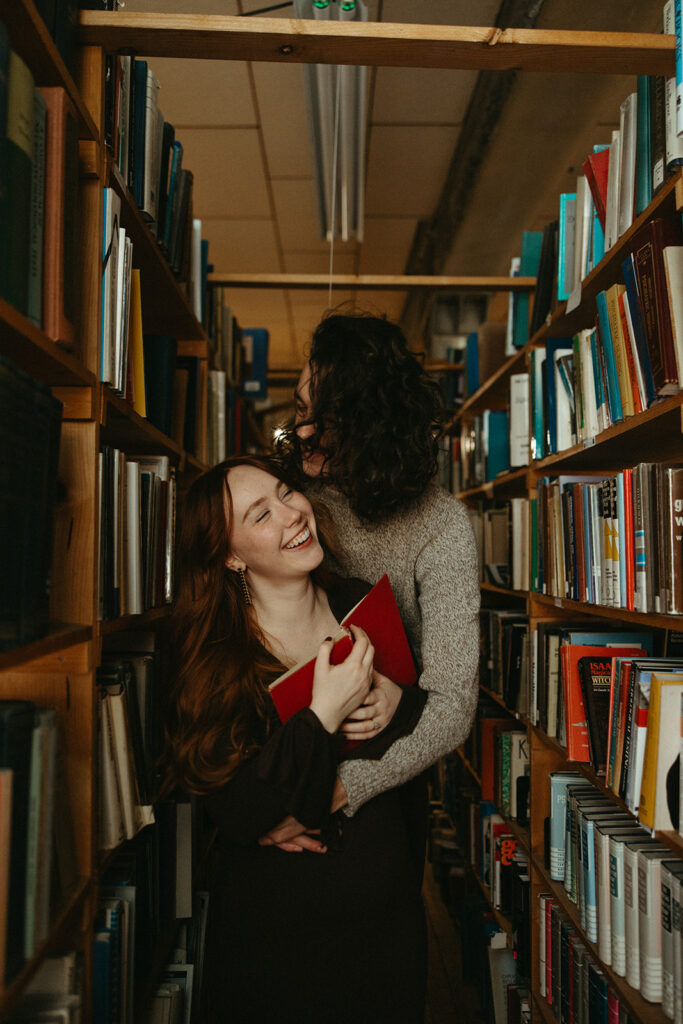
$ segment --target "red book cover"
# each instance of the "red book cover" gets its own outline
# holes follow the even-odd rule
[[[605,230],[606,212],[606,202],[610,151],[608,147],[595,153],[591,153],[583,164],[583,169],[603,231]]]
[[[611,659],[618,656],[635,655],[646,656],[646,652],[636,647],[593,646],[565,644],[560,649],[563,694],[565,705],[565,715],[567,746],[567,760],[585,762],[591,762],[589,737],[586,712],[578,666],[579,660],[583,657]]]
[[[412,686],[417,681],[417,671],[389,579],[386,573],[371,590],[342,620],[341,626],[357,625],[366,631],[375,649],[374,666],[376,670],[401,686]],[[306,662],[295,666],[270,684],[270,693],[279,716],[283,723],[299,710],[310,705],[312,697],[315,657]],[[341,664],[350,652],[353,642],[347,633],[341,633],[336,637],[331,659],[332,664]],[[347,750],[356,745],[345,742],[344,746]]]

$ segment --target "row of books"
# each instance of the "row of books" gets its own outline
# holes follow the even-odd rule
[[[665,464],[642,463],[606,477],[582,474],[539,479],[537,486],[537,498],[530,511],[531,531],[531,590],[556,597],[643,612],[680,613],[683,609],[683,569],[681,541],[681,510],[683,506],[683,469]]]
[[[530,518],[534,506],[527,498],[514,498],[504,503],[479,502],[468,509],[479,556],[481,582],[491,583],[495,585],[525,591],[530,589],[533,567],[530,558],[529,536],[532,525]]]
[[[501,698],[511,713],[519,713],[531,719],[531,670],[532,666],[530,640],[534,636],[529,630],[528,616],[520,610],[483,608],[480,613],[480,631],[481,646],[479,676],[480,684]],[[489,713],[490,707],[483,699],[480,703],[480,714]],[[483,771],[486,758],[482,757],[481,767]],[[500,717],[500,706],[496,713]]]
[[[118,449],[104,445],[99,456],[100,541],[99,548],[99,618],[109,619],[128,614],[139,614],[147,609],[171,603],[173,599],[176,484],[174,471],[165,455],[128,457]]]
[[[18,973],[26,959],[30,959],[48,934],[51,920],[63,896],[74,884],[77,873],[58,719],[54,708],[39,707],[30,700],[0,700],[0,865],[0,973],[8,981]]]
[[[0,460],[0,597],[0,649],[12,648],[33,641],[46,633],[49,627],[50,581],[55,510],[59,495],[58,478],[62,405],[45,386],[35,381],[7,359],[0,357],[0,434],[3,454]]]
[[[680,880],[683,876],[683,861],[613,803],[609,798],[575,773],[551,772],[550,845],[550,878],[562,883],[570,900],[577,906],[582,930],[590,941],[596,943],[601,960],[642,994],[648,1002],[662,1003],[665,1014],[675,1020],[676,1004],[681,1009],[681,974]]]
[[[623,1024],[635,1024],[636,1018],[630,1014],[616,989],[612,986],[591,949],[582,939],[566,914],[552,895],[543,893],[539,895],[540,919],[539,951],[540,995],[550,1006],[556,1019],[571,1024],[608,1024],[614,1020]]]
[[[12,48],[5,25],[0,21],[0,142],[4,155],[0,172],[0,295],[52,339],[70,348],[76,344],[78,329],[78,275],[73,273],[77,254],[79,213],[78,127],[76,110],[62,87],[36,87],[31,69]]]

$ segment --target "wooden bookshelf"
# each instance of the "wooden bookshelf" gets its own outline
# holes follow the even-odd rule
[[[231,60],[241,60],[487,70],[511,70],[608,74],[674,74],[674,38],[658,34],[555,31],[379,23],[364,24],[264,18],[253,19],[225,16],[112,13],[84,11],[80,19],[80,39],[84,43],[102,46],[109,52],[123,52],[151,56]]]
[[[53,386],[95,386],[95,376],[71,353],[60,347],[41,330],[4,300],[0,298],[0,354],[10,359],[19,367],[44,383]]]
[[[171,613],[171,605],[164,605],[149,609],[142,613],[125,615],[114,619],[100,621],[97,627],[100,635],[105,636],[120,632],[125,632],[132,629],[139,629],[154,628],[156,624],[168,619]]]
[[[406,275],[306,274],[242,273],[213,272],[207,276],[210,284],[244,288],[300,290],[318,289],[327,290],[331,284],[335,287],[356,290],[403,290],[414,288],[442,289],[451,292],[477,293],[482,292],[507,291],[530,292],[535,288],[536,278],[470,276]],[[444,367],[451,365],[444,362]]]
[[[102,390],[100,420],[100,436],[103,443],[116,445],[131,455],[154,454],[167,454],[173,463],[177,463],[181,458],[182,450],[178,444],[147,420],[139,415],[126,400],[121,398],[105,386]]]
[[[494,498],[511,496],[517,493],[526,493],[528,478],[528,467],[522,467],[511,471],[500,474],[493,480],[481,485],[459,492],[457,496],[462,500],[467,500],[481,498]]]

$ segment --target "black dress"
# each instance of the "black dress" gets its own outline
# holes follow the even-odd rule
[[[218,832],[212,876],[206,955],[206,1019],[213,1024],[306,1024],[310,1022],[333,1024],[423,1024],[426,976],[426,936],[419,886],[422,851],[417,852],[425,804],[416,793],[424,793],[421,780],[387,792],[366,803],[352,818],[329,812],[337,765],[337,738],[328,734],[314,714],[305,708],[282,726],[276,719],[259,755],[245,763],[226,786],[202,798]],[[290,814],[309,828],[321,828],[328,845],[327,854],[291,853],[258,845],[257,839]],[[382,734],[358,746],[351,755],[377,759],[395,739],[413,730],[427,697],[417,686],[405,691],[392,722]],[[343,581],[327,594],[334,614],[340,620],[369,587],[359,581]]]

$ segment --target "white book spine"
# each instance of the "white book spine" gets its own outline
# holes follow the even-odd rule
[[[584,850],[584,876],[585,884],[584,893],[586,928],[587,937],[594,942],[598,942],[597,897],[597,879],[595,853],[595,830],[593,821],[587,819],[584,826],[586,837],[586,842]]]
[[[548,898],[544,893],[539,896],[539,993],[543,999],[546,997],[546,981],[545,977],[546,971],[546,902]]]
[[[622,103],[620,109],[620,123],[621,153],[618,233],[619,237],[625,233],[633,222],[635,197],[636,130],[637,112],[637,95],[634,91]]]
[[[615,244],[618,238],[619,192],[621,158],[620,153],[620,131],[615,129],[612,133],[612,141],[610,147],[610,153],[606,202],[605,247],[606,253]]]
[[[660,1002],[662,998],[662,959],[661,936],[661,860],[640,853],[639,857],[638,876],[640,960],[640,990],[643,998],[649,1002]]]
[[[201,253],[202,221],[198,219],[192,220],[191,271],[192,293],[192,306],[197,321],[201,323],[202,319],[202,278]]]
[[[672,872],[671,877],[673,954],[674,976],[674,1024],[683,1024],[683,914],[681,910],[681,905],[683,893],[683,880],[679,874]]]
[[[511,469],[529,465],[529,373],[521,373],[510,376],[510,465]]]
[[[123,330],[123,319],[125,284],[126,229],[120,228],[119,234],[117,258],[115,315],[113,333],[113,343],[111,353],[111,361],[109,369],[109,380],[117,390],[121,391],[121,369]]]
[[[638,864],[637,849],[630,849],[627,845],[624,850],[624,904],[626,963],[626,979],[631,986],[638,990],[640,986],[639,929],[638,874]]]
[[[130,459],[126,464],[126,526],[124,534],[125,548],[126,606],[129,614],[140,614],[144,609],[142,591],[142,543],[141,520],[140,464]]]
[[[146,94],[146,110],[144,152],[144,184],[142,213],[151,221],[155,220],[155,215],[157,203],[158,179],[154,177],[155,153],[158,138],[157,127],[157,115],[159,84],[151,68],[147,68]]]
[[[594,835],[598,929],[598,950],[600,958],[606,965],[611,965],[611,912],[610,889],[609,835],[601,832],[600,829],[596,829]]]
[[[626,968],[625,943],[624,885],[623,868],[623,844],[610,839],[610,850],[609,854],[610,868],[610,906],[612,953],[612,968],[617,975],[624,976]]]

